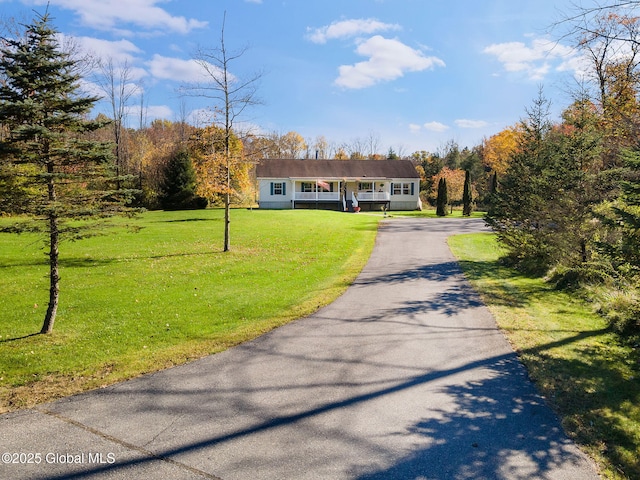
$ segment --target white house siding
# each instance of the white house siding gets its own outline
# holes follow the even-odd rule
[[[261,179],[259,183],[259,207],[266,209],[291,209],[294,189],[293,182],[287,179]],[[273,184],[283,184],[284,193],[277,193],[277,189],[274,193]]]
[[[413,179],[395,179],[390,181],[390,186],[391,192],[389,208],[396,211],[409,210],[415,210],[418,208],[419,190],[419,183]],[[401,187],[396,187],[395,194],[393,188],[398,185]],[[399,189],[401,193],[397,193]]]

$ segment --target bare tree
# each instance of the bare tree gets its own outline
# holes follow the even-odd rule
[[[330,152],[330,148],[329,143],[323,135],[318,135],[313,143],[314,153],[314,158],[325,159],[329,158]]]
[[[233,51],[228,50],[225,41],[225,33],[226,11],[223,16],[219,45],[212,48],[199,48],[193,57],[203,70],[206,80],[184,87],[183,91],[187,94],[207,99],[214,103],[213,107],[222,120],[218,122],[224,133],[223,141],[224,149],[223,153],[226,167],[225,181],[226,189],[224,193],[224,244],[223,251],[227,252],[230,248],[230,230],[231,172],[232,153],[230,146],[231,137],[234,132],[234,127],[243,115],[248,107],[254,106],[260,103],[257,97],[257,84],[263,74],[257,73],[245,79],[239,78],[231,73],[231,68],[247,51],[246,47]]]
[[[376,131],[370,130],[367,134],[365,140],[367,152],[367,159],[375,159],[381,156],[381,143],[380,136]]]
[[[115,156],[116,174],[118,178],[126,172],[126,161],[125,144],[123,140],[124,129],[124,125],[131,97],[138,93],[140,89],[133,81],[132,70],[127,60],[117,67],[111,58],[98,63],[102,74],[99,84],[104,93],[111,108],[113,137],[115,152]],[[122,188],[118,180],[117,189]]]

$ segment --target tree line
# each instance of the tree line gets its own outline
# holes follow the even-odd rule
[[[574,289],[589,296],[617,331],[629,333],[640,330],[640,103],[640,20],[629,7],[637,7],[638,1],[586,10],[568,20],[571,36],[590,64],[584,83],[574,93],[573,102],[564,109],[559,120],[553,121],[549,114],[550,104],[542,90],[519,123],[501,134],[500,148],[494,166],[497,178],[494,190],[489,195],[487,220],[506,249],[508,263],[531,274],[544,275],[558,287]]]

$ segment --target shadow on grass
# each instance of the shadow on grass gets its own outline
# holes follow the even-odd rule
[[[483,281],[482,296],[486,303],[510,307],[523,307],[535,301],[541,295],[553,289],[549,285],[532,282],[527,284],[526,279],[532,280],[536,277],[528,277],[504,265],[502,261],[475,261],[461,260],[459,264],[467,277],[470,281]],[[525,280],[515,287],[510,284],[517,280]]]
[[[208,222],[210,221],[215,222],[219,222],[223,221],[223,218],[187,218],[185,219],[181,219],[163,220],[159,220],[155,223],[176,223],[197,222]]]
[[[58,264],[60,268],[87,268],[111,265],[116,263],[163,259],[168,258],[181,258],[217,255],[225,253],[221,250],[206,251],[198,252],[173,253],[112,258],[104,258],[82,257],[71,258],[67,257],[59,259]],[[49,267],[49,261],[46,257],[41,260],[7,263],[0,265],[0,269],[4,268],[25,267]]]
[[[0,340],[0,344],[4,343],[15,342],[13,341],[23,340],[32,337],[40,335],[40,333],[32,333],[30,334],[24,335],[20,337],[10,338],[8,338]]]
[[[579,443],[589,448],[592,454],[602,455],[617,470],[629,478],[640,478],[640,444],[637,433],[640,417],[640,352],[638,348],[631,347],[608,327],[579,332],[572,330],[568,322],[567,328],[550,331],[545,329],[527,329],[527,331],[540,331],[541,335],[572,334],[568,337],[519,352],[534,381],[562,417],[566,428]],[[555,291],[552,286],[533,279],[505,266],[499,261],[460,261],[461,266],[470,280],[482,282],[481,294],[487,304],[511,307],[523,307],[544,300],[544,295]],[[562,317],[576,313],[560,309],[555,312],[562,322]],[[570,351],[555,350],[566,347],[570,347]]]

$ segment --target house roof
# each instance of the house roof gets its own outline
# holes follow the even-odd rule
[[[289,178],[312,179],[397,179],[420,178],[413,163],[409,160],[326,160],[272,159],[264,159],[257,165],[256,174],[257,178]]]

